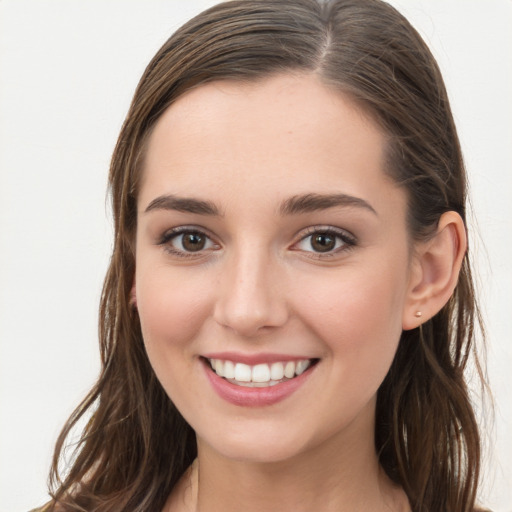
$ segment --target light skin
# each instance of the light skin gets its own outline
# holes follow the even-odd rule
[[[161,116],[149,140],[139,193],[134,293],[148,357],[162,385],[198,436],[198,462],[184,477],[167,502],[165,511],[293,510],[346,511],[410,510],[405,494],[389,480],[379,466],[373,443],[376,393],[391,364],[402,330],[414,328],[441,309],[453,292],[466,246],[464,226],[459,216],[451,211],[441,217],[436,235],[424,243],[412,244],[406,226],[406,193],[384,173],[383,160],[386,138],[377,125],[346,97],[329,89],[313,74],[283,74],[254,83],[214,82],[187,93]],[[228,402],[215,391],[206,376],[205,354],[226,351],[244,356],[276,354],[316,361],[303,384],[291,395],[271,405],[248,407]]]

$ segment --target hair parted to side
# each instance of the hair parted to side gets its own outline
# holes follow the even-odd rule
[[[256,81],[277,73],[292,72],[314,73],[327,85],[351,97],[380,124],[389,137],[386,172],[407,191],[410,237],[417,241],[432,235],[443,212],[454,210],[465,219],[466,179],[460,147],[442,77],[432,54],[412,26],[394,8],[379,0],[237,0],[219,4],[189,21],[166,42],[147,67],[139,83],[112,157],[110,181],[115,229],[114,249],[103,291],[100,312],[101,374],[94,388],[69,419],[57,442],[50,481],[54,489],[51,510],[112,512],[160,510],[176,482],[196,456],[195,435],[160,386],[145,353],[138,317],[129,300],[135,271],[134,245],[137,213],[137,193],[146,142],[160,116],[179,97],[192,88],[214,80]],[[474,509],[479,472],[480,447],[478,430],[463,374],[473,349],[475,328],[479,321],[467,253],[456,289],[447,306],[420,328],[403,332],[394,362],[378,393],[375,441],[382,467],[405,491],[415,512],[467,512]],[[59,465],[69,434],[81,417],[93,411],[69,465],[60,477]]]

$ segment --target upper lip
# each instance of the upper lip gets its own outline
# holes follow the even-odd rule
[[[243,363],[252,366],[259,364],[268,363],[294,361],[306,360],[315,358],[302,355],[295,355],[272,353],[267,353],[247,354],[235,352],[217,352],[204,354],[201,356],[208,359],[228,360],[236,363]]]

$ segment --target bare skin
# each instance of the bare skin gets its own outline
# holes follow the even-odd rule
[[[135,283],[133,287],[148,357],[162,386],[197,434],[198,458],[170,495],[163,512],[315,511],[322,512],[406,512],[411,509],[404,491],[393,484],[380,467],[374,445],[376,393],[392,362],[403,329],[412,329],[441,309],[453,291],[465,246],[463,222],[452,211],[442,216],[437,237],[412,249],[406,225],[406,194],[383,171],[383,153],[387,137],[347,98],[325,87],[314,75],[285,74],[252,84],[214,82],[187,93],[163,114],[150,137],[138,200]],[[275,403],[252,406],[227,400],[211,382],[225,383],[208,361],[211,352],[232,354],[224,357],[235,362],[255,358],[314,361],[300,387]],[[311,203],[311,194],[323,200]],[[422,311],[421,321],[414,313]]]
[[[410,512],[409,501],[401,488],[393,484],[379,465],[373,449],[369,445],[366,456],[355,446],[341,457],[334,457],[330,447],[326,446],[312,454],[307,454],[299,460],[271,464],[231,463],[221,467],[215,457],[207,457],[201,449],[201,464],[197,459],[184,475],[167,502],[163,512],[219,512],[229,510],[284,512],[308,512],[312,511],[333,512],[345,511],[364,512]],[[312,465],[319,469],[312,472]]]

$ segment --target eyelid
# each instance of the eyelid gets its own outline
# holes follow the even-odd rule
[[[357,245],[358,241],[356,237],[347,230],[337,227],[326,225],[314,225],[301,230],[295,237],[296,240],[289,249],[296,251],[300,251],[304,253],[308,253],[308,257],[321,259],[331,257],[347,251]],[[165,250],[169,253],[173,255],[185,258],[199,258],[204,257],[206,253],[219,249],[221,245],[211,233],[208,229],[195,225],[181,225],[165,230],[157,240],[156,245],[165,246]],[[341,246],[327,252],[308,251],[297,247],[302,241],[315,234],[328,234],[340,239],[343,242]],[[188,251],[175,248],[170,243],[174,238],[187,233],[198,233],[207,238],[214,246],[196,251]]]
[[[316,226],[311,226],[300,232],[297,236],[297,241],[293,243],[292,250],[302,251],[308,253],[310,257],[321,258],[331,257],[337,255],[353,248],[358,242],[357,238],[351,233],[344,229],[327,225],[314,225]],[[315,234],[328,234],[336,237],[342,240],[343,244],[342,246],[324,253],[313,251],[315,250],[307,251],[296,247],[306,239]]]
[[[206,229],[202,227],[194,225],[181,225],[165,230],[159,237],[155,245],[164,246],[165,250],[172,255],[184,258],[197,258],[204,257],[206,253],[219,248],[220,244],[215,241],[215,237]],[[207,238],[212,243],[214,247],[205,248],[195,252],[182,250],[176,248],[171,245],[171,241],[181,235],[186,234],[187,233],[197,233]]]

